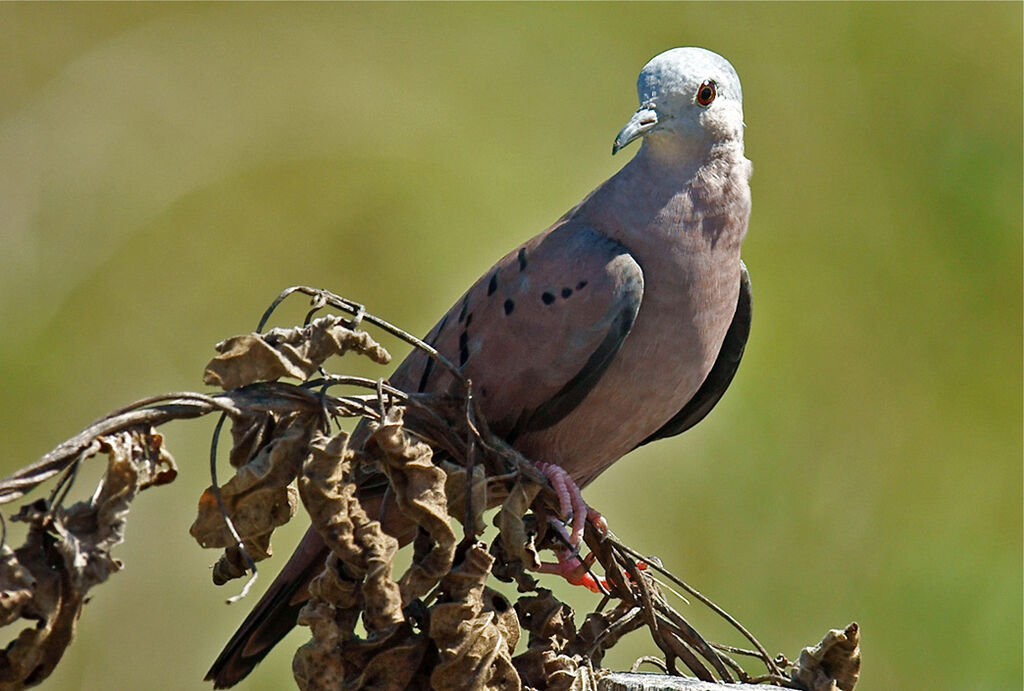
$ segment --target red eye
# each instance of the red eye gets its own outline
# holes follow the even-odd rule
[[[716,83],[712,80],[705,80],[697,91],[696,100],[698,104],[705,107],[710,105],[716,96]]]

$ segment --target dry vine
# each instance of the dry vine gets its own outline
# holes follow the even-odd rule
[[[591,581],[604,597],[578,628],[572,612],[530,574],[542,550],[558,547],[559,532],[547,529],[558,508],[552,488],[530,462],[488,431],[473,402],[471,385],[450,362],[426,344],[348,301],[325,291],[299,286],[283,292],[266,311],[256,332],[223,341],[203,380],[225,390],[217,394],[177,393],[143,400],[101,419],[0,484],[0,503],[13,502],[57,475],[50,497],[25,504],[12,518],[29,524],[28,538],[20,548],[0,547],[0,626],[25,618],[31,622],[0,654],[0,690],[36,685],[50,674],[71,641],[88,591],[121,567],[110,551],[121,540],[130,503],[140,490],[172,481],[177,471],[156,427],[168,421],[217,413],[231,422],[233,476],[221,486],[216,479],[217,426],[211,452],[212,485],[202,496],[191,532],[201,545],[225,550],[213,573],[218,584],[256,572],[255,562],[270,556],[271,532],[296,514],[300,501],[332,552],[299,619],[313,638],[295,654],[294,673],[300,688],[594,689],[604,654],[626,633],[645,627],[664,657],[641,659],[680,675],[679,663],[699,679],[773,684],[816,691],[853,688],[860,668],[857,625],[830,632],[817,647],[804,649],[797,664],[773,656],[736,620],[654,560],[645,559],[610,534],[586,525],[587,568],[599,564],[605,576]],[[444,397],[398,391],[382,380],[328,374],[322,367],[328,357],[351,351],[383,364],[391,358],[360,326],[367,322],[420,348],[464,383],[464,395]],[[357,492],[375,483],[386,488],[415,530],[413,565],[395,580],[391,563],[400,543],[369,516]],[[747,639],[750,649],[711,643],[669,604],[654,573],[709,607]],[[81,464],[96,454],[108,455],[108,470],[91,499],[65,507],[65,498]],[[310,295],[313,304],[303,326],[262,332],[273,311],[289,294]],[[497,507],[498,536],[488,545],[479,542],[485,510]],[[521,595],[513,605],[486,584],[490,576],[517,584]],[[366,420],[353,439],[339,429],[340,420],[356,416]],[[763,671],[749,674],[734,657],[757,659]],[[514,655],[522,630],[529,634],[526,652]],[[453,517],[464,526],[461,541],[452,527]],[[327,307],[349,315],[315,316]],[[362,392],[338,396],[340,386]],[[276,381],[283,377],[298,379],[297,385]]]

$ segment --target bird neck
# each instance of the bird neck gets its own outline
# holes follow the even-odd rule
[[[750,165],[743,155],[742,142],[733,141],[706,148],[700,155],[690,158],[665,156],[666,148],[650,145],[646,141],[631,161],[615,175],[598,188],[572,212],[579,219],[596,224],[604,233],[630,247],[637,237],[645,237],[654,228],[663,230],[685,227],[702,227],[692,221],[726,208],[735,211],[736,229],[741,237],[749,210],[749,187]],[[663,222],[667,218],[675,219],[669,223]]]
[[[723,165],[728,166],[745,161],[742,140],[729,139],[715,143],[708,139],[677,136],[670,133],[655,133],[646,137],[640,149],[630,164],[638,166],[650,180],[659,180],[666,184],[680,187],[696,179],[703,170]]]

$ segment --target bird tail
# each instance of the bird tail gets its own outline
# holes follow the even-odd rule
[[[215,690],[230,688],[246,677],[270,651],[296,624],[299,612],[309,598],[308,584],[322,570],[329,551],[316,530],[310,527],[295,552],[266,592],[228,642],[207,673],[205,680],[213,682]]]
[[[316,530],[310,526],[293,554],[265,593],[228,642],[207,673],[205,680],[213,682],[216,689],[230,688],[246,677],[282,638],[296,625],[299,612],[309,599],[309,583],[322,571],[330,551]],[[377,517],[383,530],[397,539],[399,546],[411,543],[416,534],[417,525],[402,513],[390,493],[381,492],[379,487],[372,486],[359,498],[368,515]]]

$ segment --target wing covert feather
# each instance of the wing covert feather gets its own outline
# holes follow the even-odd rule
[[[534,238],[507,255],[473,285],[424,339],[457,365],[473,383],[474,392],[493,430],[510,440],[520,433],[552,426],[575,408],[598,381],[630,332],[643,295],[643,271],[625,247],[589,227],[570,221]],[[390,380],[393,384],[422,392],[445,393],[457,384],[452,376],[416,350],[400,366]]]

